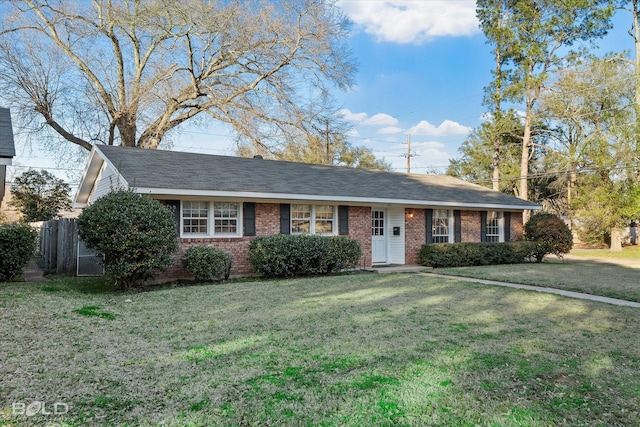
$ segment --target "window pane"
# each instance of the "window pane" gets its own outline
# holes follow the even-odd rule
[[[291,233],[310,233],[311,215],[311,205],[291,205]]]
[[[501,242],[501,220],[502,216],[501,213],[495,212],[487,212],[486,229],[486,242]]]
[[[315,233],[333,233],[334,221],[334,210],[332,206],[325,205],[315,206]]]
[[[237,234],[238,228],[238,203],[234,202],[214,202],[214,233],[227,234]]]
[[[434,243],[449,243],[450,227],[450,215],[448,210],[437,209],[433,211],[432,232],[432,238]]]
[[[208,202],[192,201],[185,201],[182,203],[183,211],[183,233],[188,234],[207,234],[208,216]]]

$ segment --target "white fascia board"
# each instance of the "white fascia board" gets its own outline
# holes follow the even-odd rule
[[[0,157],[0,165],[11,166],[12,164],[12,158],[6,157]]]
[[[269,200],[292,200],[333,202],[347,204],[352,203],[360,205],[413,206],[413,207],[426,206],[438,206],[454,208],[464,208],[506,210],[540,210],[541,206],[465,203],[418,200],[392,199],[338,196],[274,193],[236,192],[227,191],[193,190],[154,188],[136,187],[133,191],[143,194],[151,194],[172,196],[195,197],[212,197]]]
[[[125,180],[116,168],[114,168],[111,162],[103,155],[98,146],[94,145],[89,158],[85,166],[82,177],[72,204],[72,208],[82,208],[88,206],[88,200],[92,190],[94,187],[104,163],[106,163],[112,167],[118,174],[119,178],[128,185]]]

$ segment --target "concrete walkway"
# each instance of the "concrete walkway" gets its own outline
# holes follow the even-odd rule
[[[34,259],[31,259],[25,268],[23,273],[23,277],[25,282],[38,282],[48,280],[44,276],[44,272],[38,265]]]
[[[421,273],[421,275],[450,279],[483,284],[513,288],[539,292],[554,294],[566,297],[605,303],[621,306],[640,308],[640,303],[618,299],[594,295],[552,288],[527,285],[474,278],[439,274],[427,272]]]

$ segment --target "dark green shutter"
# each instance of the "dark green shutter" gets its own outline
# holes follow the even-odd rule
[[[460,243],[461,241],[461,211],[459,210],[454,210],[454,242],[456,243]]]
[[[250,202],[250,203],[245,202],[243,205],[243,234],[246,236],[256,236],[255,210],[255,203]]]
[[[349,206],[340,205],[338,208],[339,235],[348,235],[349,233],[348,218]]]
[[[486,234],[487,212],[482,210],[481,215],[481,225],[480,223],[481,229],[481,242],[486,242]]]
[[[503,216],[504,224],[504,241],[507,242],[511,240],[510,228],[511,222],[511,212],[504,212]]]
[[[427,209],[425,210],[426,216],[425,214],[426,219],[425,228],[426,235],[425,240],[427,244],[429,244],[433,243],[432,233],[433,215],[433,209]]]
[[[165,206],[172,210],[175,224],[175,229],[178,236],[180,236],[180,220],[181,214],[180,210],[181,206],[180,200],[166,200],[165,202]]]
[[[290,234],[290,204],[280,204],[280,234]]]

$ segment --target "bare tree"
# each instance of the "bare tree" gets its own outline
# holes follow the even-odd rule
[[[346,43],[349,22],[331,2],[322,0],[104,0],[80,1],[58,0],[26,0],[0,3],[0,94],[34,132],[53,132],[63,140],[87,149],[98,144],[156,148],[169,131],[196,117],[208,118],[231,125],[238,135],[262,147],[280,143],[290,130],[305,127],[304,94],[319,92],[333,86],[346,89],[352,82],[355,65]]]

